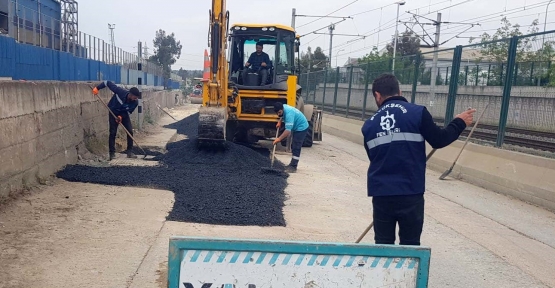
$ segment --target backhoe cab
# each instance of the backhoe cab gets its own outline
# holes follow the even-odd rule
[[[301,86],[297,84],[297,70],[295,66],[295,52],[299,52],[300,41],[291,27],[280,25],[237,24],[230,27],[227,37],[228,66],[223,69],[227,72],[227,92],[225,101],[227,105],[227,116],[217,112],[217,119],[212,115],[201,115],[201,119],[206,119],[213,124],[206,125],[199,123],[199,134],[201,127],[211,135],[219,135],[229,141],[254,143],[259,140],[275,137],[276,133],[276,124],[279,118],[273,109],[275,103],[280,102],[297,108],[302,111],[309,122],[309,132],[302,146],[307,147],[312,146],[313,141],[322,141],[321,129],[322,111],[315,109],[313,105],[305,105],[301,96]],[[259,69],[252,70],[245,67],[251,54],[255,52],[257,43],[263,44],[263,52],[267,53],[270,61],[266,63],[267,79],[264,83],[260,83],[261,77]],[[203,106],[207,106],[209,98],[209,90],[205,87]],[[226,130],[215,134],[214,128]],[[286,145],[285,141],[281,144]]]

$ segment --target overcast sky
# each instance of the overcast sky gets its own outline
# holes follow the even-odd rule
[[[80,0],[79,5],[79,31],[109,40],[108,23],[116,24],[115,33],[116,46],[120,47],[129,52],[135,52],[138,40],[145,41],[152,54],[152,41],[158,28],[170,33],[174,33],[183,46],[182,55],[173,69],[202,69],[204,51],[207,47],[208,12],[211,7],[211,0],[161,0],[151,1],[121,0]],[[363,39],[344,45],[347,41],[359,39],[361,37],[335,36],[333,42],[332,64],[343,64],[351,57],[355,58],[363,56],[377,43],[381,49],[395,32],[395,21],[397,9],[396,0],[381,1],[371,0],[348,0],[344,1],[322,0],[228,0],[227,8],[230,12],[230,24],[241,22],[257,22],[291,24],[292,8],[296,8],[299,15],[326,15],[340,8],[344,8],[330,15],[343,17],[361,13],[335,26],[334,34],[370,35]],[[478,36],[484,32],[493,33],[500,25],[500,19],[505,14],[512,23],[519,23],[525,32],[534,19],[539,19],[541,32],[548,0],[406,0],[406,4],[400,7],[400,20],[409,21],[411,16],[407,11],[435,19],[437,15],[437,10],[441,10],[443,21],[478,23],[482,26],[476,26],[464,33],[461,37]],[[307,46],[315,47],[321,46],[327,56],[329,45],[329,36],[308,34],[341,19],[296,17],[297,34],[304,35],[301,42],[304,51]],[[466,25],[442,24],[441,42],[453,37],[470,26]],[[547,30],[555,30],[555,2],[549,6]],[[452,47],[458,44],[467,44],[469,39],[455,38],[442,47]],[[433,37],[435,26],[425,26],[429,34]],[[405,31],[405,24],[399,24],[399,31]],[[414,27],[416,31],[422,34],[422,28]],[[419,18],[423,23],[430,23],[427,19]],[[381,18],[381,32],[377,33],[379,30]],[[326,28],[318,32],[327,32]],[[313,20],[318,21],[306,25]],[[361,12],[377,9],[366,13]]]

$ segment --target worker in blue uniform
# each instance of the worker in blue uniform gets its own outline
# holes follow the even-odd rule
[[[118,124],[122,124],[127,129],[132,136],[133,134],[132,125],[130,116],[138,105],[138,99],[142,98],[141,92],[135,87],[133,87],[129,90],[124,89],[109,81],[105,81],[93,88],[93,94],[97,95],[101,89],[107,87],[114,93],[111,99],[107,105],[112,112],[116,115],[117,119],[116,119],[109,113],[109,156],[112,161],[115,157],[115,140],[117,132]],[[138,158],[132,151],[133,147],[133,139],[127,134],[127,148],[126,153],[129,158]]]
[[[425,140],[435,149],[443,148],[457,140],[466,127],[472,124],[474,109],[470,109],[458,115],[444,128],[438,127],[426,107],[409,103],[401,94],[399,83],[395,76],[390,74],[384,74],[373,81],[372,90],[378,109],[374,115],[365,121],[361,130],[364,138],[364,146],[370,161],[367,177],[367,196],[372,197],[375,240],[375,244],[395,244],[396,237],[395,233],[398,222],[399,228],[400,245],[419,245],[424,221],[424,203],[426,160]]]
[[[286,171],[292,173],[296,172],[301,152],[302,145],[306,137],[308,131],[309,125],[307,120],[303,113],[294,107],[278,102],[274,104],[274,110],[280,118],[277,124],[277,130],[281,127],[283,118],[285,123],[285,130],[279,137],[274,140],[273,144],[276,145],[291,135],[292,135],[292,141],[291,145],[292,153],[292,158],[290,164],[286,167]]]

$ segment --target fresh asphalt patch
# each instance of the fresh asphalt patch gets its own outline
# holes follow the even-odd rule
[[[120,186],[143,187],[174,191],[175,197],[174,207],[167,217],[168,220],[175,221],[222,225],[285,226],[283,211],[287,181],[287,173],[275,174],[263,173],[261,168],[270,166],[269,151],[265,149],[246,146],[228,142],[226,151],[208,150],[201,150],[197,148],[196,134],[198,122],[198,113],[167,126],[190,138],[168,144],[166,154],[154,153],[160,165],[155,167],[118,166],[106,167],[96,167],[81,165],[69,165],[63,170],[57,173],[57,177],[68,181]],[[274,167],[284,169],[283,164],[276,160]]]

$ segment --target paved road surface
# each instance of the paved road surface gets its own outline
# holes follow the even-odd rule
[[[371,220],[371,199],[367,198],[365,188],[367,161],[363,146],[326,134],[323,142],[303,150],[298,173],[291,176],[286,191],[288,198],[284,211],[288,227],[230,227],[171,222],[164,220],[173,203],[173,194],[169,191],[106,186],[59,181],[0,209],[0,287],[166,287],[166,269],[168,237],[172,235],[350,242],[354,242]],[[422,244],[432,247],[430,287],[555,287],[555,215],[547,211],[456,180],[443,181],[437,180],[439,173],[427,172],[426,215]],[[180,120],[195,110],[189,107],[172,112]],[[371,231],[363,241],[372,243],[373,235]],[[278,159],[288,163],[289,156],[279,155]],[[160,142],[155,139],[145,139],[154,142]]]

